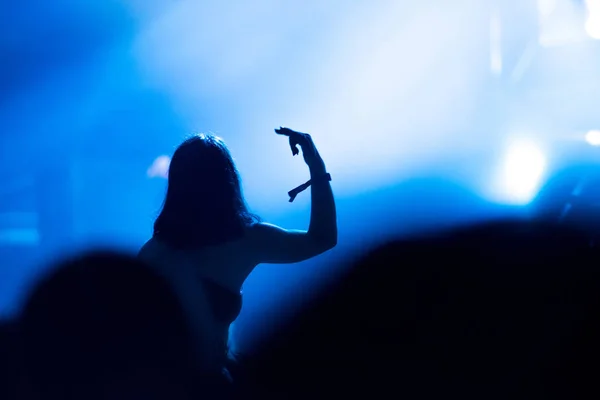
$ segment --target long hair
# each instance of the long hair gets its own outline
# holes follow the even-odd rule
[[[183,142],[176,150],[171,161],[168,174],[168,187],[162,210],[154,224],[154,236],[173,248],[187,249],[222,243],[234,240],[242,236],[246,226],[258,221],[257,217],[249,212],[242,193],[240,177],[231,155],[223,140],[213,135],[200,134],[191,137]]]

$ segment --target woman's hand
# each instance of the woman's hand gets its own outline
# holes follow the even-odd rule
[[[289,140],[290,147],[294,156],[299,154],[298,145],[300,146],[304,160],[311,170],[311,171],[317,169],[325,171],[324,164],[316,148],[310,135],[306,133],[297,132],[288,128],[281,127],[275,130],[275,132],[280,135],[287,136]]]

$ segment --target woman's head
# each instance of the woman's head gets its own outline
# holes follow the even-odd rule
[[[162,211],[154,224],[154,235],[173,247],[184,248],[195,247],[223,242],[237,238],[243,233],[243,227],[257,219],[248,212],[242,192],[239,174],[229,151],[223,140],[215,136],[200,134],[191,137],[183,142],[174,153],[169,167],[167,192]]]

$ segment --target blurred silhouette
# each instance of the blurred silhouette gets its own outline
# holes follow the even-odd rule
[[[599,275],[597,250],[588,245],[587,235],[571,228],[551,223],[531,223],[514,221],[487,224],[412,240],[390,242],[369,253],[277,335],[267,338],[248,367],[245,391],[258,398],[304,398],[334,396],[402,398],[430,398],[437,396],[464,398],[578,398],[588,394],[595,399],[599,394],[595,382],[599,352],[598,338]]]
[[[250,213],[243,197],[239,175],[231,155],[223,140],[211,135],[195,135],[183,142],[173,154],[168,170],[168,187],[162,210],[155,222],[153,236],[141,249],[139,255],[170,281],[180,297],[196,335],[197,362],[206,381],[220,381],[226,387],[232,379],[225,365],[232,364],[234,358],[228,349],[230,324],[239,316],[242,305],[241,289],[244,281],[259,263],[295,263],[311,258],[335,246],[337,239],[336,213],[334,200],[325,165],[309,135],[280,127],[275,133],[288,137],[294,155],[298,153],[296,145],[301,147],[304,160],[309,165],[312,207],[308,231],[287,230],[260,221],[258,217]]]
[[[18,344],[18,339],[16,325],[12,320],[7,319],[0,321],[0,398],[5,399],[17,398],[18,391],[21,384],[23,372],[17,348]]]
[[[557,172],[542,189],[532,205],[536,215],[542,218],[553,219],[559,222],[579,227],[579,229],[587,231],[592,239],[597,243],[600,238],[600,175],[595,164],[589,164],[572,165]]]
[[[99,252],[75,258],[61,265],[37,284],[25,304],[19,323],[19,332],[26,382],[19,398],[35,395],[35,398],[137,398],[189,398],[193,393],[195,383],[190,378],[196,375],[190,358],[191,348],[190,334],[181,305],[167,282],[137,259],[123,255]]]

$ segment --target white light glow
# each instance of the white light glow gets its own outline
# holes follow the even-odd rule
[[[588,35],[593,39],[600,40],[600,0],[587,0],[585,1],[588,13],[588,17],[585,24],[585,30]]]
[[[600,146],[600,130],[591,130],[586,134],[585,138],[588,144],[592,145],[593,146]]]
[[[148,168],[147,173],[148,177],[153,178],[168,178],[168,172],[170,164],[170,157],[164,155],[156,158],[152,165]]]
[[[600,40],[600,17],[590,17],[586,22],[585,27],[586,33],[592,38],[596,40]]]
[[[526,204],[530,202],[537,193],[546,167],[546,158],[542,151],[534,142],[526,140],[519,140],[510,145],[504,161],[503,168],[501,175],[500,186],[502,201],[511,204]]]
[[[590,15],[597,16],[600,14],[600,1],[598,0],[585,0],[585,3],[587,8]]]

